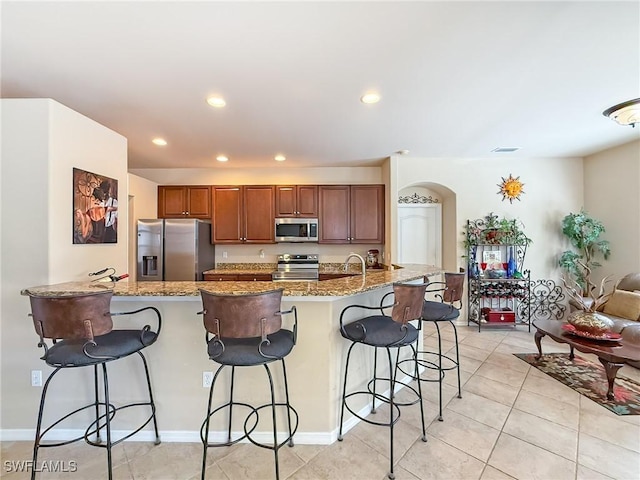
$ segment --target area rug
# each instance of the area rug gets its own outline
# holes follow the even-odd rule
[[[640,415],[640,384],[628,378],[618,376],[615,380],[614,387],[614,400],[608,400],[606,396],[608,384],[604,369],[600,363],[595,363],[576,355],[573,360],[569,360],[568,353],[545,353],[539,361],[535,359],[536,354],[514,354],[514,355],[576,391],[615,413],[619,415]]]

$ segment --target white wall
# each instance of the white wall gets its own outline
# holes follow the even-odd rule
[[[111,265],[121,273],[127,269],[127,211],[119,211],[118,244],[73,245],[72,230],[73,221],[72,172],[73,166],[119,180],[119,198],[127,199],[127,139],[50,99],[2,99],[0,103],[2,124],[1,207],[2,232],[0,267],[0,314],[1,350],[0,355],[1,387],[0,428],[5,429],[16,428],[15,418],[33,418],[37,411],[40,389],[30,386],[30,369],[50,371],[39,358],[43,354],[37,346],[38,339],[28,315],[30,311],[28,298],[20,295],[21,289],[35,285],[87,279],[87,273]]]
[[[612,254],[608,261],[601,261],[603,266],[595,271],[594,279],[598,280],[607,275],[611,275],[613,283],[629,272],[640,272],[640,141],[635,141],[585,158],[584,167],[584,206],[586,211],[595,218],[603,222],[607,232],[601,237],[610,242]]]
[[[462,233],[467,220],[480,218],[491,212],[510,218],[518,218],[524,222],[527,235],[534,240],[528,250],[525,266],[530,269],[532,280],[546,278],[559,279],[559,271],[556,266],[558,255],[564,249],[560,226],[561,218],[570,211],[581,208],[583,195],[582,158],[559,159],[547,158],[484,158],[480,159],[444,158],[414,158],[394,156],[391,160],[393,174],[397,179],[397,190],[389,192],[392,200],[397,200],[398,192],[415,185],[427,185],[434,191],[446,193],[443,198],[443,267],[452,271],[460,267],[466,268],[466,262],[463,258]],[[524,182],[524,193],[519,201],[504,201],[498,193],[501,180],[510,174]],[[445,260],[446,248],[454,245],[457,250],[455,257],[457,265]],[[445,223],[450,221],[455,222],[455,229]],[[455,212],[450,212],[449,204],[453,205]],[[395,242],[395,234],[389,241]],[[386,245],[392,251],[395,246]]]

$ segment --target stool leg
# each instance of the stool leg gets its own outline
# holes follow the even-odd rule
[[[283,357],[281,360],[283,372],[284,384],[286,404],[287,415],[289,432],[289,440],[288,444],[290,448],[294,446],[291,420],[290,409],[290,405],[288,388],[288,384],[285,361]]]
[[[389,372],[389,385],[390,391],[389,398],[390,418],[389,422],[390,426],[390,471],[387,477],[392,480],[396,478],[393,470],[394,461],[393,435],[394,425],[393,415],[394,409],[394,399],[395,377],[395,372],[391,369],[393,368],[390,350],[387,346],[386,348],[388,360]]]
[[[203,454],[201,474],[201,480],[205,480],[206,465],[208,445],[208,436],[210,424],[211,408],[213,396],[214,387],[218,376],[224,367],[222,364],[217,370],[212,380],[209,393],[207,412],[205,422],[204,428],[204,432],[201,431],[201,439],[203,443]],[[233,380],[233,374],[232,376],[232,382]],[[231,410],[231,404],[230,407]]]
[[[450,321],[451,324],[453,328],[455,341],[456,357],[457,380],[458,382],[458,398],[462,398],[461,393],[461,387],[460,366],[459,355],[457,330],[454,322]]]
[[[111,431],[109,410],[110,400],[109,396],[108,379],[107,368],[106,363],[102,363],[103,375],[104,390],[105,406],[105,414],[106,434],[107,438],[106,447],[107,451],[108,471],[108,479],[112,480],[112,448]]]
[[[438,373],[439,377],[438,381],[439,389],[439,415],[438,420],[443,422],[442,409],[442,382],[444,375],[442,368],[442,356],[441,335],[439,326],[438,322],[433,322],[435,326],[437,331],[438,341]]]
[[[34,480],[35,478],[37,468],[37,457],[40,444],[41,436],[41,429],[46,395],[50,381],[51,381],[54,375],[58,373],[61,367],[58,367],[50,374],[45,383],[43,387],[39,409],[38,418],[36,428],[32,461],[31,480]]]
[[[231,371],[230,396],[229,403],[229,417],[227,433],[228,435],[228,441],[230,444],[232,437],[232,422],[233,404],[234,392],[235,370],[235,366],[231,366]]]
[[[157,423],[155,403],[154,401],[149,372],[148,365],[145,357],[140,351],[136,352],[139,354],[142,360],[145,372],[147,384],[149,395],[149,401],[152,412],[152,416],[155,435],[155,440],[154,444],[158,446],[161,442]]]
[[[271,373],[269,368],[267,364],[264,364],[264,367],[267,373],[268,378],[270,387],[271,398],[273,430],[274,452],[275,468],[276,480],[279,480],[279,472],[278,449],[279,449],[277,435],[276,403],[275,396],[273,381]]]
[[[377,354],[378,348],[374,346],[374,354],[373,377],[373,387],[372,408],[371,413],[375,414],[376,412],[376,383],[377,361]],[[391,371],[389,374],[391,378]]]
[[[426,427],[424,415],[424,409],[422,399],[423,399],[421,387],[421,381],[418,375],[418,369],[417,348],[410,344],[412,351],[415,364],[415,369],[416,375],[415,377],[417,385],[420,407],[421,420],[422,428],[422,441],[425,442],[427,441],[426,432]]]
[[[338,441],[343,441],[342,433],[343,429],[343,424],[344,412],[346,400],[346,389],[348,372],[349,368],[349,364],[351,352],[356,343],[352,343],[348,350],[347,356],[346,358],[345,369],[343,387],[341,407],[340,422]]]
[[[96,442],[101,443],[100,429],[99,416],[99,392],[98,383],[99,385],[98,376],[98,367],[97,363],[94,367],[94,383],[95,403],[96,425]]]

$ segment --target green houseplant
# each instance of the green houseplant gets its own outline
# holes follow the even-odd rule
[[[611,252],[609,242],[600,238],[601,234],[606,231],[601,221],[595,219],[582,209],[579,213],[570,213],[562,219],[562,232],[569,240],[575,250],[567,250],[562,253],[558,263],[565,271],[569,279],[569,283],[574,284],[582,290],[582,297],[593,297],[596,286],[590,278],[593,269],[601,266],[597,259],[598,254],[602,256],[605,260],[609,258]]]

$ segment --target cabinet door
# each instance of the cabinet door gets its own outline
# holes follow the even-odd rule
[[[242,188],[237,186],[229,187],[213,186],[213,192],[212,243],[242,243],[243,234],[242,225]]]
[[[275,223],[274,186],[244,186],[244,243],[275,243]]]
[[[192,218],[211,219],[211,191],[209,186],[192,186],[186,188],[187,210],[187,217]]]
[[[237,280],[240,281],[272,281],[272,277],[271,274],[265,274],[251,273],[249,274],[238,274],[237,276]]]
[[[183,186],[158,186],[158,218],[184,218],[186,214],[186,188]]]
[[[319,198],[319,243],[338,244],[342,244],[349,243],[350,216],[349,209],[350,186],[336,185],[334,186],[320,186],[318,190]]]
[[[305,218],[318,218],[318,187],[314,185],[297,186],[297,216]]]
[[[276,215],[278,217],[292,217],[296,215],[297,208],[296,203],[296,186],[275,186],[275,193]]]
[[[232,274],[205,274],[204,277],[204,281],[237,281],[238,279],[238,275]]]
[[[350,231],[351,243],[383,243],[384,239],[384,185],[351,185],[350,204],[351,215],[350,220]]]

